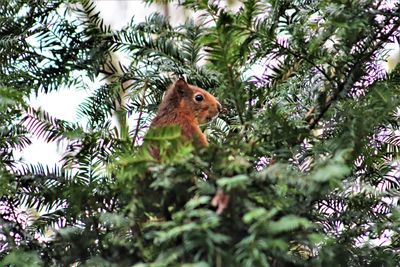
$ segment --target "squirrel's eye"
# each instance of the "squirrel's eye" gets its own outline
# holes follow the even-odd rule
[[[199,94],[200,95],[196,95],[195,98],[196,101],[199,102],[203,101],[204,97],[203,96]]]

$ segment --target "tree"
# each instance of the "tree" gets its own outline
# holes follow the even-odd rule
[[[1,191],[0,261],[2,265],[23,266],[83,265],[89,266],[396,266],[399,261],[399,210],[397,206],[399,183],[396,170],[399,144],[399,67],[385,75],[379,64],[385,56],[385,44],[399,38],[399,6],[388,1],[243,1],[239,11],[233,11],[217,1],[190,0],[180,1],[181,6],[201,14],[201,19],[174,27],[161,14],[154,14],[141,24],[131,23],[118,32],[106,27],[91,1],[41,1],[13,0],[0,4],[0,113]],[[187,77],[188,82],[209,90],[220,99],[226,110],[209,128],[210,147],[199,151],[179,141],[180,129],[174,127],[151,131],[144,135],[163,93],[171,82],[171,75]],[[109,79],[110,83],[91,89],[92,95],[85,100],[77,112],[88,121],[86,125],[60,120],[43,110],[33,110],[26,101],[32,93],[47,93],[63,87],[86,87],[86,77],[94,79],[100,75]],[[31,133],[49,142],[68,143],[62,167],[49,167],[24,163],[15,158],[13,152],[30,144]],[[108,56],[117,51],[126,53],[133,59],[130,66],[114,66]],[[165,151],[158,162],[148,154],[148,145],[155,142]],[[230,197],[226,207],[214,207],[221,192]],[[133,127],[126,123],[112,124],[113,116],[135,122]],[[263,68],[263,75],[253,76],[256,66]]]

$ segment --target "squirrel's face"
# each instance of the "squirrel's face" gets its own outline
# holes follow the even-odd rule
[[[193,113],[197,120],[199,124],[203,124],[208,122],[217,117],[222,108],[221,104],[218,101],[215,97],[206,91],[198,87],[187,84],[184,80],[179,80],[175,83],[176,91],[180,94],[181,98],[180,105],[186,110]]]
[[[193,104],[192,105],[194,113],[197,119],[199,124],[203,124],[208,122],[216,118],[221,110],[222,106],[214,96],[202,89],[194,86],[190,86],[194,93],[191,100]]]

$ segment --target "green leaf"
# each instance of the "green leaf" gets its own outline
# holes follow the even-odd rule
[[[268,231],[273,234],[278,234],[283,232],[287,232],[295,230],[299,228],[303,228],[305,229],[309,228],[312,224],[306,219],[295,215],[287,215],[277,220],[279,221],[271,221],[268,225]]]
[[[229,191],[233,189],[244,189],[250,182],[249,177],[245,175],[236,175],[236,176],[224,178],[221,178],[217,180],[217,184],[221,187],[226,189]]]
[[[179,126],[166,126],[162,127],[152,128],[145,134],[144,141],[162,141],[175,140],[181,137],[181,130]]]
[[[256,208],[246,213],[243,217],[243,221],[247,224],[251,223],[255,221],[265,221],[271,219],[278,211],[277,209],[273,209],[269,211],[263,208]]]
[[[349,174],[350,170],[350,169],[347,165],[341,164],[329,164],[329,165],[322,167],[315,171],[312,175],[312,179],[318,182],[324,182],[329,181],[333,179],[342,179],[347,175]]]
[[[19,250],[15,250],[17,251],[13,251],[2,259],[0,262],[1,266],[7,266],[24,267],[28,266],[37,267],[43,266],[43,264],[40,259],[36,252],[30,252]]]

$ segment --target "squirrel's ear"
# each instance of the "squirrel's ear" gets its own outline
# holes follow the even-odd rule
[[[189,89],[189,87],[187,83],[181,78],[175,82],[175,88],[176,90],[180,95],[184,95]]]

